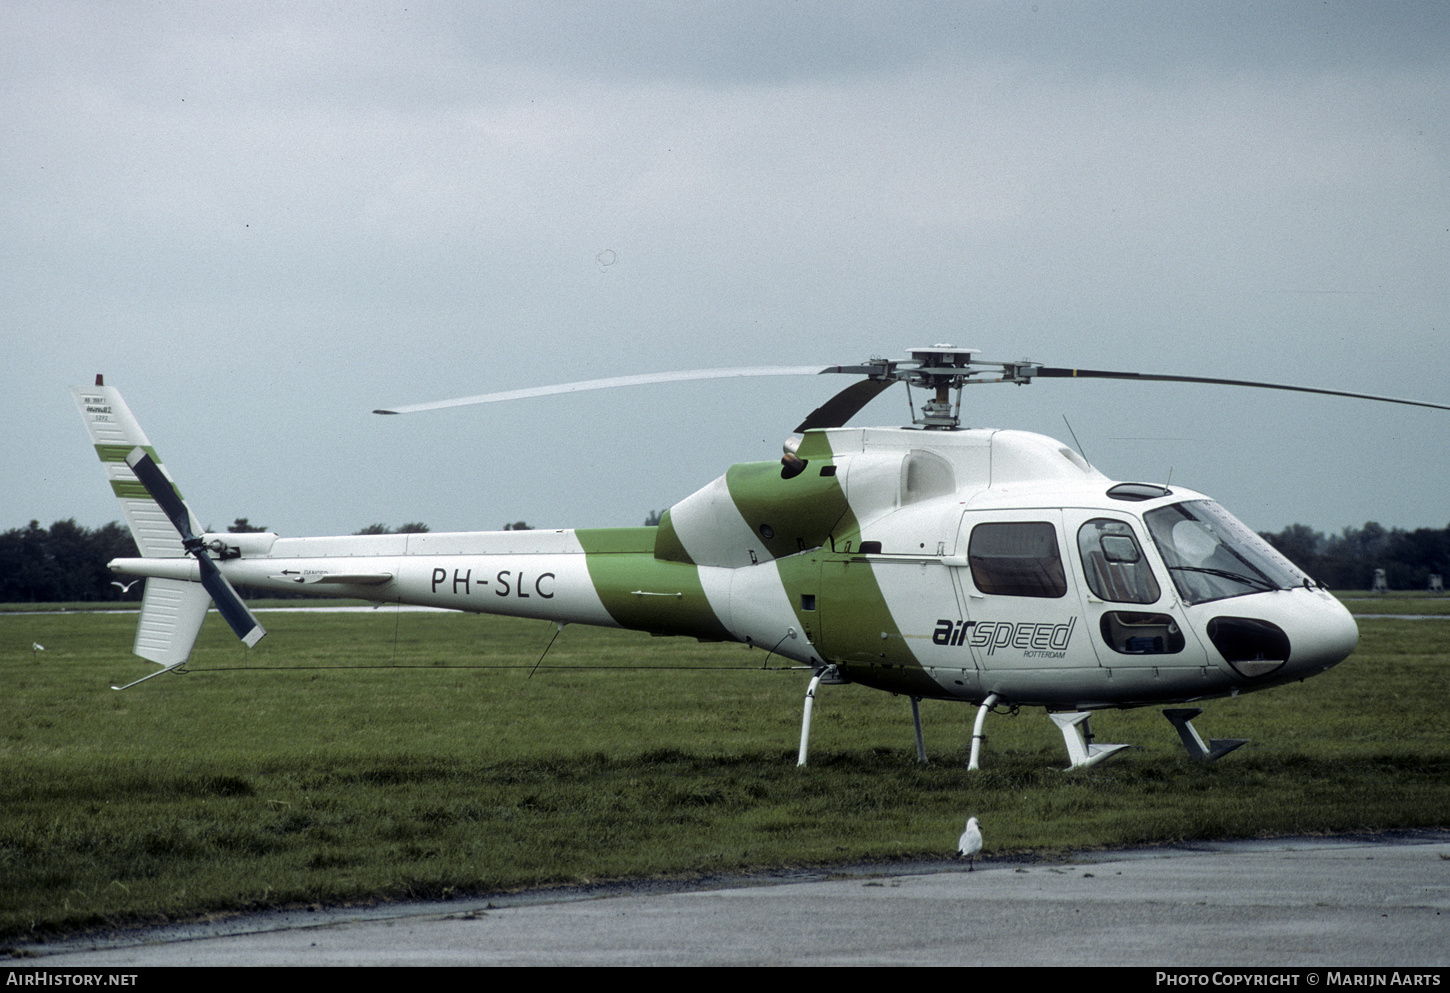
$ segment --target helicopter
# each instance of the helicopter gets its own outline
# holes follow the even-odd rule
[[[394,414],[654,382],[745,376],[844,374],[860,377],[809,415],[786,440],[779,461],[741,463],[662,513],[658,526],[287,538],[271,533],[207,533],[202,529],[117,389],[97,381],[71,390],[141,554],[109,563],[116,574],[148,578],[133,653],[162,667],[121,690],[184,665],[211,603],[249,648],[266,634],[233,585],[522,617],[746,643],[810,669],[797,763],[807,763],[812,706],[820,686],[853,683],[910,698],[919,762],[926,759],[919,704],[924,698],[976,705],[968,768],[979,769],[987,713],[1042,706],[1062,734],[1071,770],[1098,764],[1132,745],[1096,743],[1089,718],[1101,710],[1161,706],[1191,758],[1214,761],[1245,743],[1245,739],[1203,739],[1191,722],[1203,709],[1184,705],[1268,688],[1325,672],[1349,656],[1359,640],[1355,621],[1338,600],[1210,497],[1177,485],[1111,480],[1064,443],[1033,432],[960,426],[961,394],[968,384],[1029,383],[1038,378],[1099,378],[1240,386],[1324,394],[1450,410],[1448,405],[1284,384],[983,361],[973,349],[941,344],[911,349],[907,360],[874,358],[857,365],[734,368],[617,377],[375,410]],[[899,381],[928,395],[909,427],[845,427],[870,400]]]

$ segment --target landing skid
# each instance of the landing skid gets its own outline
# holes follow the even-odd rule
[[[1096,765],[1133,746],[1129,744],[1097,744],[1093,740],[1090,724],[1091,711],[1048,713],[1062,733],[1071,763],[1066,771]],[[1175,727],[1190,758],[1200,761],[1213,761],[1248,743],[1249,739],[1212,739],[1206,744],[1190,722],[1202,713],[1202,708],[1163,709],[1163,714]],[[815,671],[805,696],[797,766],[806,767],[813,705],[817,689],[822,683],[829,685],[848,682],[834,665],[826,665]],[[968,770],[978,770],[986,715],[999,699],[994,692],[979,705],[973,731]],[[920,712],[920,697],[910,696],[918,762],[927,763]]]
[[[1247,743],[1250,739],[1210,739],[1207,747],[1190,721],[1202,713],[1202,708],[1184,708],[1182,709],[1166,709],[1161,712],[1175,727],[1190,758],[1200,761],[1213,761]]]
[[[1049,713],[1049,716],[1062,732],[1069,756],[1070,763],[1069,770],[1095,765],[1132,746],[1128,744],[1117,744],[1101,745],[1093,743],[1089,721],[1092,712],[1075,712]]]

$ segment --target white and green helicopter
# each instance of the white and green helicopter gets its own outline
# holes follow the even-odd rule
[[[782,460],[740,464],[667,510],[656,527],[284,538],[272,533],[203,533],[118,391],[101,383],[72,390],[142,556],[109,563],[116,573],[148,578],[133,652],[163,667],[143,681],[185,663],[211,602],[249,648],[265,634],[232,585],[398,603],[743,642],[810,667],[798,760],[805,765],[812,703],[819,684],[856,683],[911,698],[919,759],[925,759],[918,701],[929,698],[977,704],[969,768],[978,768],[985,716],[995,707],[1043,706],[1063,733],[1072,768],[1092,765],[1129,746],[1094,744],[1087,720],[1094,710],[1188,703],[1262,689],[1321,673],[1345,659],[1358,643],[1356,622],[1337,600],[1209,497],[1177,486],[1110,480],[1060,441],[1025,431],[960,428],[961,389],[966,385],[1064,377],[1129,379],[1284,389],[1450,409],[1440,404],[1259,382],[1062,368],[973,359],[974,350],[938,345],[911,350],[909,361],[874,359],[860,365],[705,370],[574,383],[376,411],[388,414],[640,383],[753,375],[841,373],[863,377],[813,412],[786,442]],[[883,390],[899,380],[930,394],[910,427],[854,428],[842,426]],[[1214,760],[1245,742],[1235,739],[1203,741],[1190,722],[1200,708],[1165,708],[1190,756]]]

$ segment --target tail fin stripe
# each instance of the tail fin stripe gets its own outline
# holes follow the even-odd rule
[[[114,495],[121,499],[149,499],[150,495],[139,481],[118,479],[112,479],[111,485]]]
[[[95,448],[100,459],[104,463],[125,463],[126,456],[137,446],[133,444],[95,444]],[[154,461],[160,462],[160,458],[153,447],[145,444],[143,448]]]
[[[123,500],[129,499],[150,500],[151,496],[143,484],[137,480],[116,478],[111,480],[111,485],[114,495]],[[173,482],[171,488],[179,499],[185,499]]]

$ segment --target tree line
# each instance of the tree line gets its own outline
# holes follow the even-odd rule
[[[0,603],[139,600],[144,584],[113,575],[105,566],[111,559],[139,555],[128,529],[117,521],[90,530],[67,518],[43,529],[36,520],[0,534]],[[1297,523],[1277,533],[1261,532],[1261,536],[1312,577],[1332,589],[1369,589],[1376,569],[1385,568],[1389,589],[1424,590],[1432,573],[1450,579],[1450,529],[1387,529],[1373,521],[1360,528],[1348,527],[1338,534],[1326,534]],[[381,523],[362,529],[361,534],[418,533],[429,530],[425,524],[414,522],[399,526],[396,532]],[[231,532],[265,531],[240,517],[227,530]],[[505,526],[512,531],[529,528],[521,520]]]
[[[1422,528],[1409,531],[1396,528],[1388,529],[1375,522],[1367,522],[1362,528],[1346,527],[1341,533],[1327,535],[1302,524],[1294,524],[1277,533],[1261,533],[1262,537],[1317,581],[1334,590],[1370,589],[1376,569],[1385,569],[1388,588],[1395,590],[1426,590],[1432,574],[1439,574],[1443,581],[1450,580],[1450,526],[1443,529]]]
[[[0,535],[0,603],[139,600],[143,584],[111,573],[105,565],[113,558],[138,556],[137,548],[128,528],[116,521],[91,530],[78,524],[73,518],[54,522],[47,530],[34,519],[25,527],[12,529]]]

